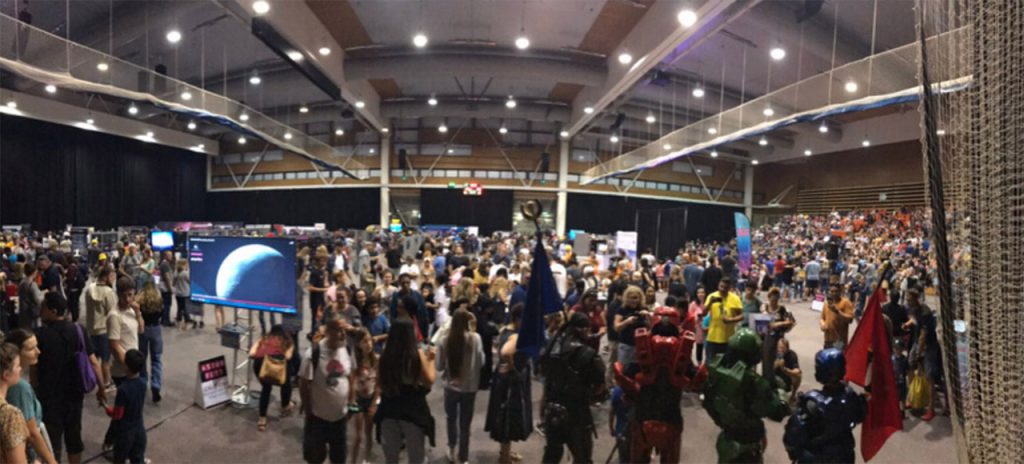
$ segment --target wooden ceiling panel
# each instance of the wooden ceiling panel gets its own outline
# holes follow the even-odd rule
[[[331,35],[343,49],[371,45],[373,43],[367,31],[352,6],[349,0],[305,0],[308,6],[324,25]],[[372,79],[368,81],[382,99],[401,97],[402,93],[400,88],[394,79]]]
[[[372,87],[376,90],[381,99],[387,99],[402,97],[402,92],[396,81],[393,79],[370,79],[369,82]]]
[[[549,100],[571,104],[584,86],[579,84],[560,83],[555,85],[550,92],[548,98]]]

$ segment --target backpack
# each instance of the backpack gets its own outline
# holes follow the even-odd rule
[[[97,377],[86,350],[83,331],[80,325],[74,323],[78,338],[78,349],[74,352],[75,363],[78,373],[78,385],[82,393],[88,393],[94,390],[98,385]]]

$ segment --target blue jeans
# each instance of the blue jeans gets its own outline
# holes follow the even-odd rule
[[[635,346],[626,344],[620,341],[618,345],[617,361],[622,364],[624,370],[631,364],[635,361]]]
[[[461,392],[445,388],[444,393],[444,406],[446,414],[447,426],[448,448],[454,448],[458,445],[458,462],[467,462],[470,442],[470,427],[473,417],[476,392]]]
[[[151,326],[147,324],[140,340],[140,350],[145,357],[150,358],[152,377],[147,377],[147,369],[144,368],[140,375],[145,380],[149,379],[150,387],[154,390],[160,390],[162,377],[162,354],[163,350],[162,331],[161,327],[158,325]]]

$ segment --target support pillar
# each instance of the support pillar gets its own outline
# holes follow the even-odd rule
[[[753,219],[752,215],[753,209],[753,187],[754,167],[749,164],[745,166],[744,173],[744,200],[745,214],[752,225],[753,223]]]
[[[557,192],[556,219],[556,232],[558,236],[566,236],[567,188],[567,181],[569,161],[571,154],[571,141],[567,139],[561,141],[559,157],[558,186]]]
[[[390,176],[390,151],[391,143],[387,134],[382,134],[380,146],[380,226],[384,231],[390,226],[390,190],[389,186]]]

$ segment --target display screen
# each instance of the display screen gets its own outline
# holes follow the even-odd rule
[[[296,240],[276,238],[215,237],[188,237],[188,257],[191,269],[190,277],[191,295],[192,300],[203,303],[293,314],[297,313],[296,304],[296,281],[295,274]]]
[[[167,231],[152,231],[150,237],[150,244],[154,251],[164,251],[173,250],[175,241],[173,232]]]

